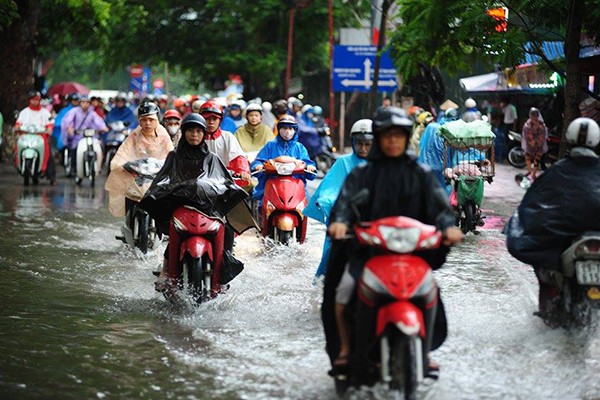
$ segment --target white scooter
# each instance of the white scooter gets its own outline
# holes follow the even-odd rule
[[[80,185],[84,177],[85,178],[89,178],[91,187],[94,187],[96,177],[101,171],[103,156],[102,145],[97,135],[97,131],[93,129],[84,129],[82,133],[83,137],[78,143],[76,151],[76,169],[77,173],[76,180],[76,184]]]

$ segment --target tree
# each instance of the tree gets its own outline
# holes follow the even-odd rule
[[[498,65],[512,67],[521,63],[527,51],[540,56],[549,67],[566,78],[564,127],[578,115],[578,104],[584,95],[588,95],[587,88],[581,84],[581,75],[578,68],[580,43],[583,34],[600,41],[598,29],[600,21],[600,0],[442,0],[399,0],[399,16],[403,22],[392,34],[391,43],[392,53],[400,73],[406,78],[417,75],[421,66],[441,67],[451,73],[467,70],[472,63],[479,61],[490,67]],[[565,44],[565,55],[564,66],[547,58],[540,45],[545,40],[562,40]],[[506,7],[510,14],[504,30],[499,21],[489,16],[486,11],[500,6]],[[526,46],[528,42],[534,45],[530,47]]]

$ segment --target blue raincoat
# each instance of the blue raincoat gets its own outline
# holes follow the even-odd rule
[[[62,139],[61,130],[61,123],[63,118],[69,110],[73,108],[73,104],[69,103],[59,111],[55,118],[53,131],[52,136],[56,141],[56,147],[58,151],[62,150],[65,146]]]
[[[306,149],[302,144],[298,142],[298,134],[296,132],[293,138],[288,141],[283,140],[279,135],[274,139],[266,144],[257,155],[255,159],[251,164],[250,168],[252,172],[260,163],[261,165],[266,161],[283,155],[292,157],[305,162],[307,167],[312,166],[316,167],[316,165],[310,158]],[[266,178],[265,174],[258,174],[259,184],[255,187],[252,195],[254,199],[261,201],[264,193]],[[311,174],[294,175],[294,177],[304,180],[306,188],[306,179],[312,180],[316,177]],[[308,191],[306,195],[308,199]]]
[[[134,129],[138,124],[137,118],[133,111],[128,107],[125,106],[121,108],[115,107],[110,110],[106,117],[106,124],[117,121],[129,122],[131,124],[127,127],[130,129]]]
[[[346,176],[357,166],[365,163],[366,159],[359,158],[355,153],[351,153],[338,158],[324,178],[319,186],[310,199],[308,205],[303,211],[304,215],[321,222],[328,226],[331,211],[345,180]],[[331,239],[326,234],[325,238],[321,260],[316,273],[317,277],[324,275],[326,271],[326,267],[331,246]]]
[[[421,164],[429,166],[438,179],[442,187],[444,187],[448,195],[451,191],[451,185],[447,185],[444,175],[444,167],[443,163],[444,149],[444,139],[439,133],[440,123],[431,122],[425,129],[419,143],[420,152],[417,161]]]

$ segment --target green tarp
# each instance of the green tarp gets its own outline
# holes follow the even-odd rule
[[[479,146],[490,146],[494,141],[495,136],[489,123],[481,120],[472,121],[467,123],[462,120],[458,120],[446,123],[440,127],[440,133],[450,146],[459,148],[463,148]]]

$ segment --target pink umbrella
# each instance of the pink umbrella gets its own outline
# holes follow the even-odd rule
[[[63,95],[61,96],[67,95],[73,93],[85,94],[89,94],[90,90],[82,84],[75,82],[62,82],[53,85],[49,88],[48,93],[49,96],[53,96],[54,94]]]

